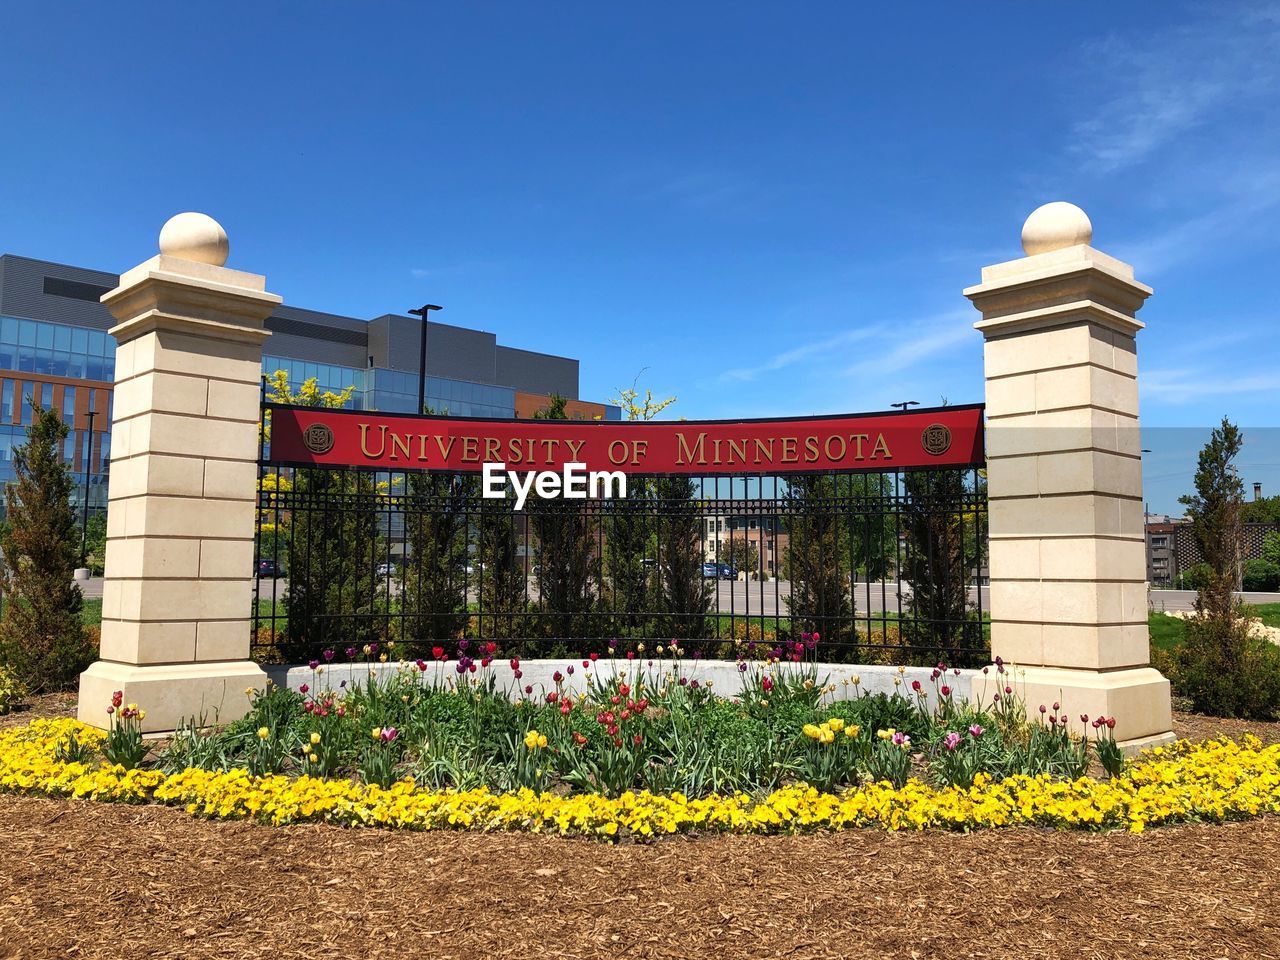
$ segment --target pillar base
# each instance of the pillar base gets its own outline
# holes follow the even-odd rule
[[[1114,737],[1126,752],[1173,741],[1170,682],[1152,667],[1136,667],[1106,672],[1052,667],[1006,665],[1006,673],[1000,677],[993,669],[975,685],[975,695],[982,686],[981,701],[988,704],[1003,685],[1012,685],[1017,695],[1023,699],[1029,718],[1039,717],[1041,704],[1051,709],[1054,703],[1060,703],[1060,713],[1069,716],[1072,730],[1081,734],[1093,732],[1091,727],[1080,723],[1079,717],[1086,714],[1092,720],[1098,716],[1115,717]]]
[[[265,689],[268,677],[257,663],[245,660],[144,666],[104,661],[97,661],[81,674],[77,715],[79,720],[89,725],[106,729],[108,722],[107,708],[115,691],[123,691],[124,703],[135,703],[147,713],[141,729],[147,734],[171,732],[185,719],[223,724],[239,719],[249,712],[250,703],[246,688]]]

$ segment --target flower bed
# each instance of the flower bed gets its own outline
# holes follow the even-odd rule
[[[745,793],[697,798],[628,791],[614,798],[591,794],[560,795],[523,789],[511,793],[422,789],[406,779],[386,788],[350,780],[276,775],[256,776],[241,768],[224,771],[189,769],[177,773],[57,759],[71,736],[86,749],[101,748],[105,735],[74,720],[40,720],[0,733],[0,788],[8,792],[120,802],[176,805],[195,815],[223,819],[252,819],[273,824],[313,822],[415,829],[516,830],[607,838],[699,832],[789,833],[856,828],[967,830],[1021,825],[1061,828],[1142,830],[1148,826],[1182,822],[1218,822],[1280,812],[1280,745],[1264,747],[1252,736],[1238,743],[1225,739],[1156,749],[1111,781],[1013,776],[997,782],[980,773],[970,787],[935,788],[912,778],[900,789],[884,781],[834,793],[794,784],[755,800]]]

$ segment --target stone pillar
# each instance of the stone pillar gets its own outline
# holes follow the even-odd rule
[[[983,268],[981,284],[963,291],[984,318],[974,326],[984,335],[993,653],[1016,665],[1015,678],[1031,712],[1059,701],[1078,730],[1079,715],[1116,717],[1115,737],[1130,751],[1172,739],[1170,683],[1149,665],[1145,551],[1135,334],[1144,326],[1134,316],[1153,290],[1134,279],[1132,267],[1091,247],[1092,225],[1082,209],[1059,201],[1040,207],[1027,219],[1021,236],[1026,257]]]
[[[263,322],[282,298],[265,291],[265,277],[224,268],[229,243],[220,225],[202,214],[184,213],[169,220],[160,233],[160,254],[127,272],[102,300],[118,322],[110,331],[117,340],[101,656],[81,677],[78,718],[105,727],[110,696],[115,689],[147,711],[145,732],[172,731],[184,717],[230,722],[247,712],[246,688],[265,685],[265,672],[249,660],[262,343],[270,335]]]

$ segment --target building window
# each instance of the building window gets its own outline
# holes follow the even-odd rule
[[[1164,548],[1168,546],[1168,536],[1153,536],[1151,539],[1151,544],[1153,548]]]

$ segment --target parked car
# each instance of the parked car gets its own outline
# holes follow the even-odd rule
[[[737,569],[729,564],[719,564],[719,572],[720,578],[726,580],[736,580],[738,575]]]
[[[277,561],[270,559],[262,559],[257,562],[256,569],[256,575],[258,579],[266,578],[275,579],[284,578],[286,574],[283,568]]]
[[[720,566],[712,562],[707,562],[702,565],[702,576],[705,578],[718,578],[720,575]]]
[[[376,573],[378,577],[383,578],[392,576],[395,572],[395,568],[394,564],[388,563],[384,563],[377,566]]]

